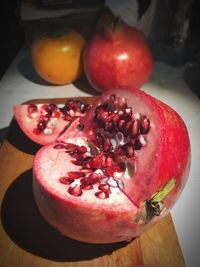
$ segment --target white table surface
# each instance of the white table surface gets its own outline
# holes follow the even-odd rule
[[[182,78],[183,68],[174,68],[162,63],[155,63],[154,72],[149,82],[144,85],[142,89],[152,95],[168,104],[176,110],[183,118],[188,128],[191,143],[192,155],[191,169],[189,179],[181,196],[171,212],[179,240],[184,256],[187,267],[196,267],[200,266],[200,160],[200,148],[199,144],[200,128],[200,103],[198,98],[186,85]],[[14,104],[18,104],[31,99],[42,98],[74,97],[78,96],[89,96],[95,94],[95,91],[84,91],[72,84],[63,86],[51,86],[44,83],[35,73],[31,64],[28,49],[23,48],[19,53],[0,82],[0,129],[8,126],[12,117],[12,109]]]

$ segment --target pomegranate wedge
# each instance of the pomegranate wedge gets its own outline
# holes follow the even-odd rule
[[[70,125],[74,118],[84,116],[86,112],[90,107],[89,105],[76,100],[69,100],[64,104],[50,104],[46,103],[42,104],[26,104],[18,105],[14,106],[14,115],[17,122],[20,127],[25,134],[33,141],[39,144],[44,145],[48,143],[53,142],[60,134],[63,131]]]

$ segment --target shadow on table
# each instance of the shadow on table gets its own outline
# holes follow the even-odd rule
[[[186,67],[183,73],[183,78],[186,83],[191,90],[200,98],[200,89],[199,91],[200,85],[200,64],[195,64]]]
[[[12,120],[6,135],[6,140],[15,147],[20,150],[26,153],[33,155],[41,148],[41,145],[37,144],[28,138],[23,132],[19,126],[15,119]]]
[[[59,261],[75,261],[88,260],[109,254],[116,250],[126,246],[126,242],[110,244],[90,244],[81,242],[62,236],[43,219],[40,214],[35,203],[32,188],[32,169],[29,169],[16,178],[16,179],[9,187],[4,196],[1,209],[1,215],[3,227],[11,239],[19,246],[27,251],[44,258]]]
[[[23,76],[30,81],[39,85],[53,86],[51,84],[41,78],[37,73],[34,68],[32,63],[31,58],[30,56],[25,56],[27,57],[22,58],[18,65],[18,70],[22,76]]]
[[[18,70],[22,76],[23,76],[30,81],[39,85],[48,86],[56,86],[44,80],[39,76],[35,70],[30,56],[25,56],[27,57],[22,58],[18,65]],[[74,82],[73,83],[77,88],[86,93],[93,95],[100,95],[100,92],[98,92],[90,85],[85,76],[86,75],[82,75],[81,77]],[[58,86],[60,85],[55,85]]]

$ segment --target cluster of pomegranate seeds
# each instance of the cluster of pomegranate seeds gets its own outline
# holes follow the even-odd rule
[[[97,190],[95,194],[98,198],[103,199],[108,198],[111,191],[110,187],[118,187],[117,181],[116,181],[109,175],[113,175],[113,172],[120,172],[124,171],[124,167],[122,163],[116,163],[113,158],[114,154],[113,155],[101,153],[97,155],[93,155],[90,150],[90,156],[88,150],[85,146],[80,146],[70,143],[59,143],[54,146],[54,149],[64,149],[66,153],[67,153],[73,158],[71,162],[81,167],[79,171],[69,171],[66,175],[59,178],[59,182],[66,185],[69,185],[68,189],[68,193],[74,196],[81,196],[84,190],[89,190],[94,188],[96,184]]]
[[[150,121],[144,114],[135,114],[132,108],[127,105],[125,99],[116,98],[116,95],[111,95],[107,101],[96,108],[92,125],[92,129],[90,137],[86,140],[87,146],[70,143],[58,143],[53,147],[56,149],[64,149],[72,158],[71,163],[80,167],[79,171],[69,172],[63,177],[59,178],[60,183],[68,185],[68,193],[74,196],[81,196],[84,190],[90,190],[95,188],[94,195],[99,198],[102,199],[108,198],[112,191],[112,188],[116,188],[123,189],[123,183],[120,179],[127,170],[130,176],[134,174],[135,168],[136,152],[146,145],[147,140],[146,140],[145,136],[150,130]],[[69,103],[70,110],[77,110],[77,106],[85,111],[88,107],[83,108],[79,103],[71,101]],[[64,107],[64,109],[68,115],[71,113],[67,111],[69,107]]]
[[[60,110],[62,114],[63,119],[68,120],[72,120],[73,117],[77,117],[85,115],[86,112],[90,109],[90,105],[89,105],[77,100],[68,100],[64,106],[60,108]]]
[[[77,100],[68,100],[65,104],[61,105],[51,104],[46,104],[42,105],[39,109],[37,104],[31,104],[29,105],[27,110],[27,114],[29,118],[33,118],[35,117],[37,118],[37,122],[36,127],[34,130],[34,134],[39,134],[43,132],[48,135],[52,134],[53,130],[56,126],[57,121],[60,117],[61,118],[66,121],[70,122],[76,117],[84,116],[86,112],[90,109],[90,105],[89,105]]]

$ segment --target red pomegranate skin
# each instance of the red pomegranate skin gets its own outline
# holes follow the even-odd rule
[[[108,243],[117,242],[125,240],[129,241],[133,238],[138,236],[168,213],[178,199],[184,187],[188,177],[190,165],[190,143],[188,133],[185,124],[179,115],[167,105],[139,90],[114,89],[102,94],[85,117],[81,121],[85,126],[82,132],[76,126],[80,124],[79,120],[75,121],[72,125],[57,142],[45,146],[39,150],[34,159],[33,174],[33,190],[36,202],[42,216],[62,234],[81,241],[93,243]],[[98,185],[94,185],[94,189],[84,191],[82,195],[78,196],[70,195],[67,189],[69,187],[58,182],[59,177],[66,176],[69,171],[79,171],[80,167],[72,164],[70,155],[60,149],[55,149],[54,146],[59,143],[71,142],[79,138],[90,139],[94,132],[93,118],[95,108],[100,104],[104,103],[113,93],[121,98],[125,97],[129,107],[133,107],[135,115],[142,113],[146,115],[150,120],[151,126],[149,133],[145,136],[147,141],[146,145],[136,153],[136,170],[134,174],[128,177],[125,175],[120,178],[124,185],[124,188],[112,188],[112,192],[107,199],[100,199],[96,197],[94,193],[97,189]]]
[[[134,27],[123,24],[119,29],[114,32],[110,29],[109,29],[102,34],[101,32],[96,32],[91,39],[86,45],[84,51],[84,67],[87,78],[92,86],[101,91],[112,89],[117,87],[132,86],[139,88],[149,79],[153,69],[153,58],[146,38],[142,32]]]

